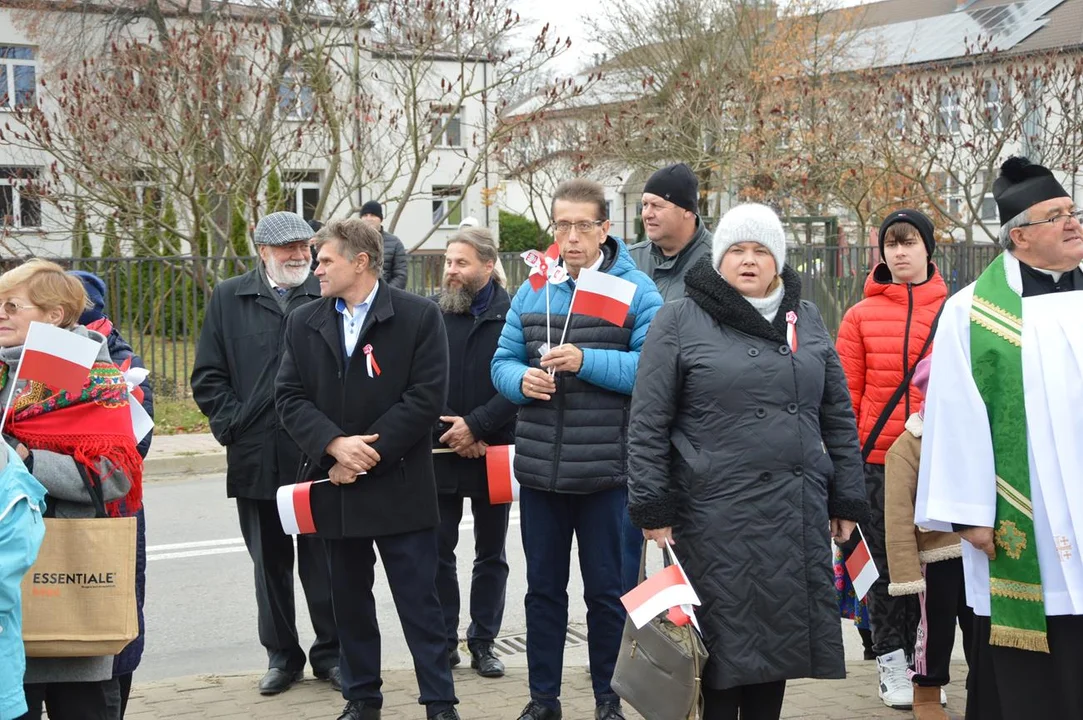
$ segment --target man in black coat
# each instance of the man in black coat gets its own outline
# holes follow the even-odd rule
[[[377,201],[371,200],[363,204],[360,214],[361,219],[380,232],[383,242],[383,278],[390,286],[405,290],[408,276],[406,251],[402,242],[398,237],[385,231],[382,226],[383,216],[382,205]]]
[[[254,238],[260,255],[259,266],[251,272],[220,283],[207,306],[191,380],[193,396],[201,411],[208,417],[212,434],[227,450],[227,495],[235,498],[242,534],[255,567],[259,636],[269,655],[269,670],[259,683],[260,693],[267,695],[280,693],[302,678],[306,656],[299,643],[295,620],[293,567],[295,543],[282,529],[275,498],[278,487],[294,482],[301,453],[273,412],[274,384],[282,352],[282,339],[287,313],[319,297],[319,286],[309,270],[311,229],[299,215],[282,211],[261,218]],[[321,540],[302,536],[297,541],[297,566],[317,638],[308,655],[315,675],[339,687],[338,657],[339,650],[326,557]]]
[[[378,547],[411,655],[428,718],[459,720],[440,606],[436,590],[438,506],[430,443],[431,430],[444,408],[448,382],[448,341],[436,304],[380,282],[383,243],[378,231],[357,218],[328,222],[316,236],[319,266],[316,271],[323,299],[296,311],[287,319],[284,354],[277,380],[277,414],[303,452],[300,480],[330,479],[312,487],[311,508],[317,536],[324,538],[329,560],[334,607],[340,635],[343,697],[348,701],[339,720],[378,720],[383,702],[380,673],[380,637],[373,594],[375,551]]]
[[[505,669],[493,652],[493,642],[501,627],[509,569],[505,554],[510,504],[490,504],[484,455],[487,445],[513,445],[517,407],[494,389],[489,368],[510,306],[510,296],[493,275],[498,252],[488,229],[466,227],[450,239],[446,250],[443,290],[437,297],[448,336],[451,379],[445,413],[434,434],[433,461],[438,485],[440,513],[440,558],[437,587],[443,609],[451,666],[459,664],[458,641],[460,597],[455,554],[464,499],[470,497],[475,549],[470,596],[470,625],[467,632],[467,645],[471,655],[471,665],[482,677],[502,677]]]

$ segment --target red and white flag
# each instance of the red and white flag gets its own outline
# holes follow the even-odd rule
[[[514,470],[514,459],[515,451],[513,445],[486,447],[486,464],[490,504],[506,504],[519,500],[519,484],[515,477]]]
[[[636,628],[641,628],[652,619],[661,613],[680,606],[699,606],[700,600],[679,566],[675,564],[666,567],[648,578],[641,584],[623,596],[621,600]]]
[[[89,377],[90,371],[98,355],[102,343],[50,324],[35,321],[30,324],[19,367],[19,379],[40,382],[57,391],[67,391],[70,395],[79,396]]]
[[[141,442],[154,428],[154,422],[143,406],[144,392],[140,386],[149,374],[149,369],[131,366],[131,358],[129,357],[121,364],[120,368],[129,390],[129,404],[132,421],[134,437],[137,443]]]
[[[313,483],[322,481],[310,481],[301,483],[279,487],[276,494],[277,506],[283,530],[287,535],[294,535],[315,533],[316,529],[311,506],[311,490]]]
[[[630,281],[596,270],[586,268],[580,271],[570,312],[601,318],[617,326],[623,325],[633,300],[636,290],[636,285]]]
[[[871,587],[880,576],[879,572],[872,558],[862,533],[860,541],[845,564],[853,585],[857,599],[862,601]],[[860,532],[859,526],[855,531]]]

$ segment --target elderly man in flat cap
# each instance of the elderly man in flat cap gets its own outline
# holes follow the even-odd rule
[[[207,307],[191,379],[192,394],[201,411],[208,417],[213,436],[227,448],[227,496],[235,498],[242,534],[254,565],[259,639],[268,652],[268,671],[258,684],[261,695],[282,693],[304,676],[306,654],[299,643],[295,620],[293,539],[284,533],[277,512],[275,496],[279,486],[294,483],[300,462],[300,450],[279,422],[274,406],[274,384],[280,363],[286,316],[294,309],[320,297],[319,283],[310,273],[310,244],[315,232],[301,216],[290,212],[276,212],[261,219],[254,234],[260,262],[254,270],[218,284]],[[303,535],[297,537],[297,566],[317,638],[307,657],[317,678],[329,680],[334,689],[340,689],[338,636],[332,605],[328,565],[322,541]]]
[[[936,336],[926,403],[915,520],[920,528],[957,531],[962,537],[967,602],[975,611],[977,641],[970,674],[967,716],[989,720],[1028,718],[1083,718],[1083,465],[1083,269],[1083,213],[1050,170],[1018,156],[1005,162],[992,188],[1001,219],[1000,239],[1004,250],[973,283],[946,301]]]

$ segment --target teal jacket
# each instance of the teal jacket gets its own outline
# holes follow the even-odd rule
[[[32,477],[14,450],[5,444],[6,455],[0,450],[0,553],[0,659],[0,720],[11,720],[27,713],[23,688],[25,658],[22,637],[22,620],[21,583],[24,575],[36,560],[45,530],[42,512],[45,506],[45,488]]]

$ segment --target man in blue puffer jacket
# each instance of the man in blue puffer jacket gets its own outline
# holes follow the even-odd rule
[[[44,523],[42,515],[45,505],[45,488],[32,477],[14,450],[5,443],[0,443],[0,659],[0,720],[19,718],[27,712],[23,683],[25,660],[22,632],[21,580],[35,561],[44,536]]]
[[[626,512],[627,441],[630,401],[641,348],[650,322],[663,301],[653,282],[636,268],[623,242],[610,236],[604,192],[599,184],[578,178],[561,184],[554,194],[552,215],[561,262],[571,279],[561,284],[549,284],[548,333],[545,288],[536,290],[527,281],[514,297],[491,367],[495,388],[520,408],[516,428],[515,475],[520,485],[520,516],[528,585],[526,600],[527,653],[531,699],[519,720],[558,720],[562,717],[559,699],[568,610],[567,589],[572,538],[577,537],[587,614],[590,667],[598,720],[622,720],[625,715],[610,685],[626,616],[619,600],[622,593],[622,531]],[[569,311],[576,279],[585,267],[631,281],[637,288],[622,326],[582,314],[571,314],[563,344],[559,344]]]
[[[137,521],[136,585],[139,635],[114,660],[114,683],[107,689],[110,707],[116,718],[124,720],[134,672],[140,663],[145,641],[144,611],[146,564],[146,529],[144,507],[136,513]],[[82,313],[78,323],[105,335],[111,360],[119,367],[129,361],[131,367],[144,368],[144,363],[129,343],[119,332],[105,313],[106,284],[99,276],[86,271],[71,271],[82,282],[92,307]],[[139,387],[142,392],[141,404],[152,420],[154,416],[153,393],[148,376]],[[143,458],[147,457],[153,436],[153,431],[139,441],[137,448]]]

